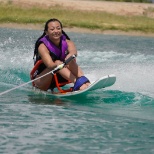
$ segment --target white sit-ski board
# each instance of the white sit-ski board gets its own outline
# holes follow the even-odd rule
[[[51,93],[47,93],[47,95],[50,95],[54,97],[62,97],[75,96],[79,95],[83,94],[82,95],[86,93],[87,92],[99,89],[105,88],[111,86],[115,83],[116,79],[116,76],[113,74],[105,76],[104,76],[92,83],[91,83],[89,87],[83,90],[76,91],[64,93],[53,94]]]

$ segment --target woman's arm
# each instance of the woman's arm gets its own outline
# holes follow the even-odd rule
[[[42,43],[42,45],[41,43],[38,49],[39,54],[43,62],[46,66],[47,68],[51,69],[52,67],[52,69],[56,67],[57,66],[53,61],[46,46]]]
[[[70,56],[75,55],[77,56],[77,50],[73,41],[69,40],[66,40],[66,41],[68,45],[68,54],[65,59],[68,59]]]

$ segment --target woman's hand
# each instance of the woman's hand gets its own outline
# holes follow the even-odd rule
[[[57,60],[54,62],[56,66],[57,66],[63,63],[62,61],[58,60]]]

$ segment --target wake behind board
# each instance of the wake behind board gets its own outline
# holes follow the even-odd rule
[[[105,76],[104,76],[92,83],[91,83],[89,87],[83,90],[70,92],[64,93],[58,93],[56,94],[48,93],[46,94],[54,97],[63,97],[76,96],[85,94],[87,92],[99,89],[105,88],[111,86],[115,83],[116,79],[116,76],[113,74]]]

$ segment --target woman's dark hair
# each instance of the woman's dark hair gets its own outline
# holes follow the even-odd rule
[[[49,19],[46,23],[45,25],[43,34],[39,37],[35,43],[34,53],[33,60],[35,56],[38,52],[38,48],[40,44],[39,41],[39,40],[45,36],[46,34],[47,29],[48,31],[48,24],[51,22],[55,22],[56,21],[60,23],[61,28],[63,28],[62,24],[58,19],[55,18]],[[70,39],[66,33],[62,30],[62,35],[63,33],[66,37],[66,39],[70,40]],[[36,58],[37,58],[37,57],[36,56]]]
[[[55,22],[55,21],[59,22],[59,23],[61,27],[62,28],[63,28],[62,24],[58,19],[54,18],[50,19],[46,22],[44,29],[44,32],[48,30],[48,24],[51,22]]]

